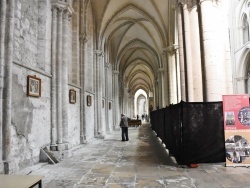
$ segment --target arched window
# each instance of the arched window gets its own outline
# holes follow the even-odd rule
[[[247,19],[247,15],[245,13],[243,16],[243,21],[242,19],[243,23],[242,25],[243,27],[243,44],[244,44],[249,41],[249,24]]]

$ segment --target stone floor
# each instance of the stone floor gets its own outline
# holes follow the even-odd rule
[[[214,164],[199,164],[199,168],[178,167],[174,159],[170,157],[153,132],[148,124],[144,124],[138,128],[129,128],[129,132],[130,140],[122,143],[119,131],[113,133],[103,140],[95,140],[79,148],[74,154],[74,156],[55,165],[43,164],[39,164],[30,168],[20,171],[19,174],[34,174],[44,175],[42,183],[44,188],[223,188],[250,188],[250,169],[243,167],[224,167],[224,163]]]

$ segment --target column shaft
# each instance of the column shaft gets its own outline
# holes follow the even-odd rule
[[[201,8],[202,26],[204,51],[204,64],[205,70],[204,74],[205,78],[205,83],[206,101],[221,101],[221,95],[224,94],[231,93],[232,89],[232,81],[229,75],[231,74],[231,68],[229,55],[229,39],[228,35],[227,26],[224,22],[224,11],[222,6],[222,2],[216,2],[209,0],[203,1],[202,0],[200,4]]]
[[[59,9],[58,20],[57,25],[58,23],[57,29],[58,27],[57,34],[57,124],[57,131],[58,135],[57,140],[58,144],[62,144],[62,105],[62,18],[63,10],[61,9]]]
[[[187,4],[185,4],[184,7],[184,20],[185,40],[185,44],[184,49],[186,53],[186,73],[187,84],[188,96],[188,101],[191,102],[194,100],[193,85],[193,78],[192,61],[191,43],[190,32],[190,23],[189,12],[187,6]]]
[[[2,148],[3,144],[3,131],[2,133],[3,127],[3,100],[2,102],[3,94],[3,87],[4,69],[3,71],[4,63],[4,57],[5,49],[4,45],[5,41],[4,42],[5,36],[6,18],[6,0],[2,0],[1,2],[0,0],[0,100],[0,139],[0,164],[2,163],[2,159],[3,155],[2,152],[3,152]],[[2,170],[3,169],[0,169],[0,173]]]
[[[11,124],[11,116],[12,104],[11,106],[12,99],[11,101],[12,93],[12,72],[13,54],[14,22],[14,20],[15,0],[8,0],[6,6],[6,17],[5,38],[5,43],[4,68],[3,73],[4,71],[4,76],[3,81],[4,85],[3,90],[4,90],[3,95],[3,116],[1,117],[3,122],[3,130],[2,128],[3,134],[3,153],[2,157],[5,162],[5,173],[9,173],[10,152],[11,146],[11,132],[10,128]]]
[[[196,102],[202,102],[203,100],[203,88],[202,79],[201,62],[201,58],[200,43],[199,23],[198,19],[197,6],[193,6],[189,13],[190,23],[190,32],[191,44],[190,48],[193,50],[191,52],[192,58],[192,68],[193,77],[192,75],[193,81],[192,79],[193,85],[193,101]]]
[[[114,96],[113,94],[114,106],[113,104],[114,108],[113,112],[114,124],[114,129],[120,128],[119,127],[120,116],[119,99],[119,77],[118,79],[119,72],[116,70],[114,70],[113,73],[113,88]]]
[[[52,74],[51,91],[51,114],[52,118],[51,123],[51,146],[55,146],[56,144],[57,135],[56,137],[57,132],[56,128],[57,120],[56,105],[57,103],[56,98],[57,94],[56,85],[56,55],[57,31],[57,9],[58,8],[54,7],[52,9],[52,25],[51,48],[51,70]]]
[[[187,93],[186,84],[186,77],[185,62],[184,45],[185,40],[184,33],[184,24],[183,26],[184,21],[182,15],[182,6],[179,6],[178,11],[178,35],[179,53],[179,61],[180,73],[181,95],[181,100],[186,101],[186,91]]]
[[[62,139],[63,143],[68,143],[68,103],[69,99],[68,80],[68,40],[68,29],[69,15],[67,11],[66,10],[63,14],[62,26],[63,30],[62,37],[62,78],[62,123],[63,135]]]

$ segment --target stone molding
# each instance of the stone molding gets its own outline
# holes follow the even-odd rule
[[[113,70],[113,74],[118,75],[119,75],[119,71],[115,70]]]
[[[104,57],[104,54],[102,50],[95,50],[93,51],[95,55]]]

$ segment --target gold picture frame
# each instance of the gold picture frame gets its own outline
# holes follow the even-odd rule
[[[30,75],[28,75],[27,80],[27,94],[28,96],[37,97],[41,97],[41,79],[36,77],[34,74],[34,76]]]
[[[87,106],[91,106],[92,100],[90,95],[87,95],[87,100],[86,98],[87,102]]]
[[[69,101],[71,104],[75,104],[76,102],[76,91],[74,89],[70,89],[69,92]]]

